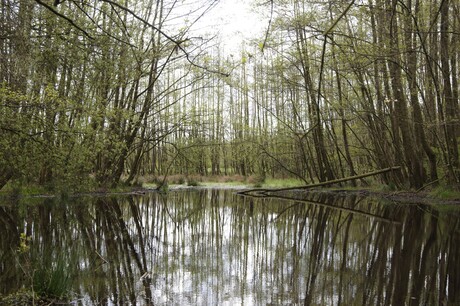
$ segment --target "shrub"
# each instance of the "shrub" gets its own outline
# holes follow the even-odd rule
[[[71,288],[71,280],[70,273],[67,268],[65,260],[62,257],[57,259],[56,263],[49,266],[43,265],[37,265],[38,267],[33,273],[33,290],[38,296],[43,297],[62,300],[68,298],[69,293]]]
[[[187,183],[188,186],[195,186],[193,187],[199,186],[199,182],[193,179],[190,179]]]

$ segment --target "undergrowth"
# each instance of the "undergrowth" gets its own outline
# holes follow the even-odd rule
[[[430,193],[431,196],[441,199],[452,200],[456,199],[460,199],[460,191],[454,189],[454,188],[447,186],[437,186],[437,187],[433,189]]]

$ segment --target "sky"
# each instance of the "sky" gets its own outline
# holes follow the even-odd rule
[[[202,31],[202,33],[219,33],[222,43],[227,51],[233,52],[238,50],[243,40],[255,37],[263,36],[267,26],[267,22],[262,19],[260,15],[254,12],[253,7],[253,1],[249,0],[220,0],[216,6],[204,16],[202,18],[195,27],[196,31]]]

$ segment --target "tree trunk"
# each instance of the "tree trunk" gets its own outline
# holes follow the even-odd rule
[[[389,37],[391,57],[389,60],[389,67],[391,80],[392,94],[393,94],[395,111],[393,116],[395,116],[402,139],[402,146],[404,155],[404,159],[409,171],[409,180],[411,187],[418,188],[422,187],[424,182],[423,167],[420,156],[417,155],[417,151],[415,149],[415,142],[413,128],[409,125],[410,119],[405,98],[401,73],[402,62],[400,57],[401,55],[401,51],[399,47],[399,31],[397,13],[397,0],[391,0],[392,14],[390,17],[391,22],[390,27],[390,37]]]
[[[429,160],[430,166],[430,177],[432,181],[436,181],[438,179],[436,162],[436,156],[427,141],[425,134],[425,126],[420,107],[418,92],[417,75],[417,53],[415,49],[416,47],[416,34],[414,33],[413,16],[417,17],[419,9],[419,0],[416,1],[413,11],[412,10],[412,0],[407,0],[404,19],[405,35],[404,35],[407,52],[407,70],[406,68],[409,87],[410,97],[409,101],[412,108],[413,114],[415,145],[415,151],[417,156],[422,156],[421,150],[423,149]],[[426,181],[423,169],[422,176],[423,181]]]
[[[312,131],[313,139],[317,162],[318,170],[318,178],[321,182],[334,179],[334,175],[330,164],[326,149],[322,124],[321,113],[319,102],[316,97],[310,70],[310,66],[308,58],[307,43],[304,31],[303,29],[296,29],[297,37],[297,47],[299,54],[303,80],[304,84],[303,85],[307,94],[309,95],[309,111],[311,123],[314,127]]]
[[[446,142],[449,174],[449,180],[453,183],[460,183],[459,155],[458,150],[458,145],[456,137],[456,128],[458,128],[458,118],[456,117],[458,105],[458,101],[455,101],[451,80],[451,68],[449,64],[450,53],[449,34],[449,13],[451,2],[451,0],[446,0],[441,2],[441,6],[440,45],[441,68],[444,85],[443,90],[443,95],[445,106],[445,119],[444,126]]]

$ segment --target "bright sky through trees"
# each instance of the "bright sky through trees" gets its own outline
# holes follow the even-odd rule
[[[256,13],[253,2],[246,0],[220,0],[196,25],[197,32],[217,35],[220,39],[224,47],[226,52],[232,53],[238,51],[239,47],[243,41],[258,36],[262,36],[267,25],[260,14]]]

